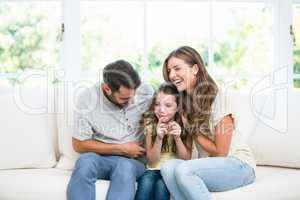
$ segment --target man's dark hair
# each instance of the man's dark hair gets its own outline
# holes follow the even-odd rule
[[[113,92],[118,91],[121,86],[123,86],[130,89],[135,89],[139,87],[141,83],[140,77],[139,76],[137,72],[130,63],[124,60],[118,60],[105,66],[104,70],[103,71],[103,75],[104,83],[105,83],[109,86],[112,91]]]

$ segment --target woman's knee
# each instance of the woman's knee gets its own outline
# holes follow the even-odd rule
[[[174,173],[176,178],[176,180],[180,181],[183,180],[188,180],[188,176],[192,176],[193,174],[193,173],[189,167],[189,163],[188,162],[184,162],[177,166],[177,168],[176,168]]]
[[[172,160],[166,161],[161,167],[161,174],[164,178],[164,179],[169,177],[171,176],[172,178],[175,174],[175,170],[179,164],[183,162],[183,160],[173,159]]]

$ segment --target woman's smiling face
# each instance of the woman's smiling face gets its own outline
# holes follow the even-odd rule
[[[198,71],[198,67],[196,64],[191,66],[192,65],[188,65],[184,60],[174,57],[171,57],[168,62],[167,69],[169,81],[176,86],[178,91],[187,91],[189,94],[195,87],[197,82],[197,78],[196,75]]]

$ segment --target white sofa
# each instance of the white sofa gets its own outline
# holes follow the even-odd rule
[[[57,89],[51,90],[36,89],[27,90],[21,89],[21,94],[12,90],[0,91],[0,108],[1,112],[0,119],[1,128],[0,135],[0,200],[66,200],[66,188],[70,178],[71,170],[78,155],[71,148],[71,134],[72,116],[70,111],[76,94]],[[225,192],[213,193],[213,200],[231,200],[235,199],[252,200],[300,200],[300,129],[298,125],[298,121],[300,114],[300,92],[292,91],[288,92],[286,96],[280,90],[271,91],[271,96],[267,93],[262,95],[258,92],[250,93],[229,92],[225,98],[230,98],[233,103],[233,109],[236,114],[237,134],[242,134],[254,151],[258,163],[257,172],[257,178],[254,184],[241,188]],[[109,181],[96,181],[96,192],[97,200],[104,200],[109,185]]]

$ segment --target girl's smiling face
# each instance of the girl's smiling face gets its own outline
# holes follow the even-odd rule
[[[177,107],[176,98],[174,95],[166,94],[162,92],[158,92],[155,99],[154,110],[154,112],[156,116],[160,122],[166,123],[172,120],[174,117],[177,111]]]

